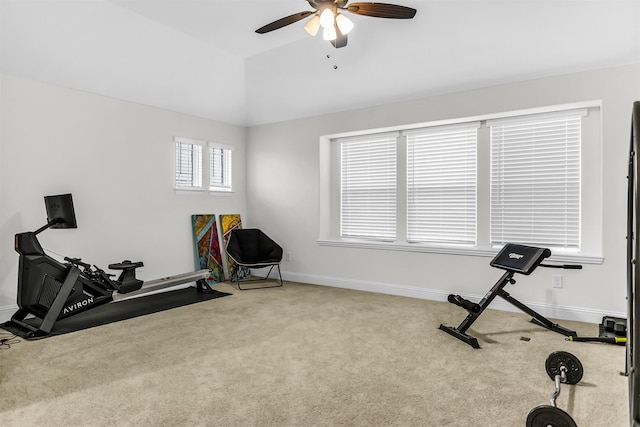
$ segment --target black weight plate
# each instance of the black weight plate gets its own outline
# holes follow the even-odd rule
[[[583,373],[583,367],[579,359],[572,354],[564,351],[560,351],[549,354],[545,364],[546,371],[550,378],[555,381],[555,376],[560,375],[562,366],[566,367],[566,384],[577,384],[582,379]]]
[[[556,407],[547,405],[543,405],[535,408],[529,412],[526,422],[526,427],[577,427],[577,425],[570,415],[564,411]]]

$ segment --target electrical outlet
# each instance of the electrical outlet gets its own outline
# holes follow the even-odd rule
[[[286,254],[286,261],[291,262],[292,258],[291,252],[289,251],[287,251]]]
[[[552,275],[552,287],[555,288],[562,288],[563,286],[563,276],[561,275]]]

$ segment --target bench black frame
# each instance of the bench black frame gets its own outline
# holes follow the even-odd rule
[[[513,244],[506,244],[491,262],[492,267],[507,270],[485,296],[476,304],[457,295],[449,295],[449,301],[468,310],[469,314],[456,328],[442,324],[438,328],[476,349],[480,348],[477,338],[465,333],[497,296],[502,298],[522,311],[532,316],[531,322],[548,329],[566,336],[577,336],[576,332],[551,321],[516,299],[503,289],[508,284],[515,284],[514,274],[518,273],[529,275],[539,266],[566,268],[577,268],[581,266],[555,266],[542,264],[543,260],[551,255],[550,249]]]

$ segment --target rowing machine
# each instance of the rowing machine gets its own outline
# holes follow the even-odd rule
[[[120,271],[120,276],[117,280],[100,268],[83,262],[80,258],[63,258],[67,263],[62,263],[47,255],[37,239],[37,234],[49,228],[77,228],[72,198],[71,194],[45,197],[48,221],[46,225],[33,232],[18,233],[15,237],[15,249],[19,254],[18,291],[17,301],[19,308],[6,325],[24,329],[29,338],[49,335],[57,321],[106,304],[113,304],[137,296],[141,296],[167,288],[196,281],[197,292],[211,293],[216,291],[209,287],[207,280],[211,272],[206,269],[146,282],[136,278],[135,273],[136,269],[143,266],[143,262],[132,262],[128,260],[109,265],[109,269]]]
[[[539,266],[555,268],[580,269],[582,265],[551,265],[541,263],[544,259],[549,257],[551,253],[550,249],[513,244],[506,244],[490,263],[491,266],[506,271],[486,295],[477,304],[458,295],[449,295],[448,301],[465,309],[469,312],[468,316],[464,319],[458,327],[446,326],[442,323],[439,328],[476,349],[480,348],[477,339],[465,333],[468,329],[498,295],[522,311],[532,316],[532,322],[553,331],[569,336],[577,337],[577,333],[552,322],[516,299],[503,289],[508,283],[515,284],[514,273],[529,275]]]

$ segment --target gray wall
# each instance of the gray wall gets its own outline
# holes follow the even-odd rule
[[[128,259],[145,262],[137,276],[147,280],[194,270],[194,251],[191,236],[190,214],[246,213],[245,168],[246,128],[203,119],[106,97],[10,77],[1,76],[0,204],[0,318],[8,318],[15,307],[16,301],[18,255],[13,248],[13,234],[36,229],[47,222],[42,196],[71,192],[74,198],[78,230],[46,230],[39,237],[43,247],[53,255],[80,257],[85,261],[106,268],[108,264]],[[234,194],[221,196],[202,194],[177,194],[174,190],[174,136],[218,142],[234,146]]]
[[[290,280],[443,300],[450,291],[480,298],[498,278],[500,272],[489,267],[489,256],[452,255],[322,246],[318,245],[320,204],[319,137],[323,135],[587,101],[601,101],[602,128],[603,264],[587,264],[582,271],[564,271],[564,289],[551,289],[551,270],[540,269],[511,288],[512,294],[548,316],[599,322],[601,315],[625,315],[626,171],[631,103],[640,98],[640,64],[547,78],[249,128],[245,128],[7,76],[1,76],[0,191],[0,319],[6,319],[15,308],[18,257],[12,246],[14,234],[39,227],[46,221],[42,196],[70,192],[74,195],[79,228],[75,230],[49,230],[40,235],[43,246],[54,254],[76,256],[101,266],[127,259],[145,261],[139,277],[148,280],[194,269],[190,224],[191,213],[241,213],[247,226],[262,227],[291,253],[291,260],[283,263],[284,276]],[[234,194],[229,196],[179,195],[173,190],[174,135],[234,145]],[[510,308],[497,300],[493,307]]]
[[[599,322],[602,315],[625,314],[626,232],[626,174],[631,106],[634,100],[640,99],[640,65],[635,65],[566,75],[486,88],[357,110],[249,128],[247,152],[247,210],[251,224],[265,229],[291,253],[291,261],[283,264],[285,276],[292,280],[442,300],[451,292],[481,297],[501,274],[489,266],[490,257],[482,256],[451,255],[324,246],[318,245],[321,204],[319,189],[319,136],[375,128],[475,116],[562,104],[595,101],[601,101],[603,193],[602,264],[590,264],[580,271],[563,270],[564,288],[551,288],[551,277],[557,270],[539,269],[531,277],[522,277],[511,291],[513,295],[549,316]],[[497,302],[496,307],[508,308],[508,304]]]

